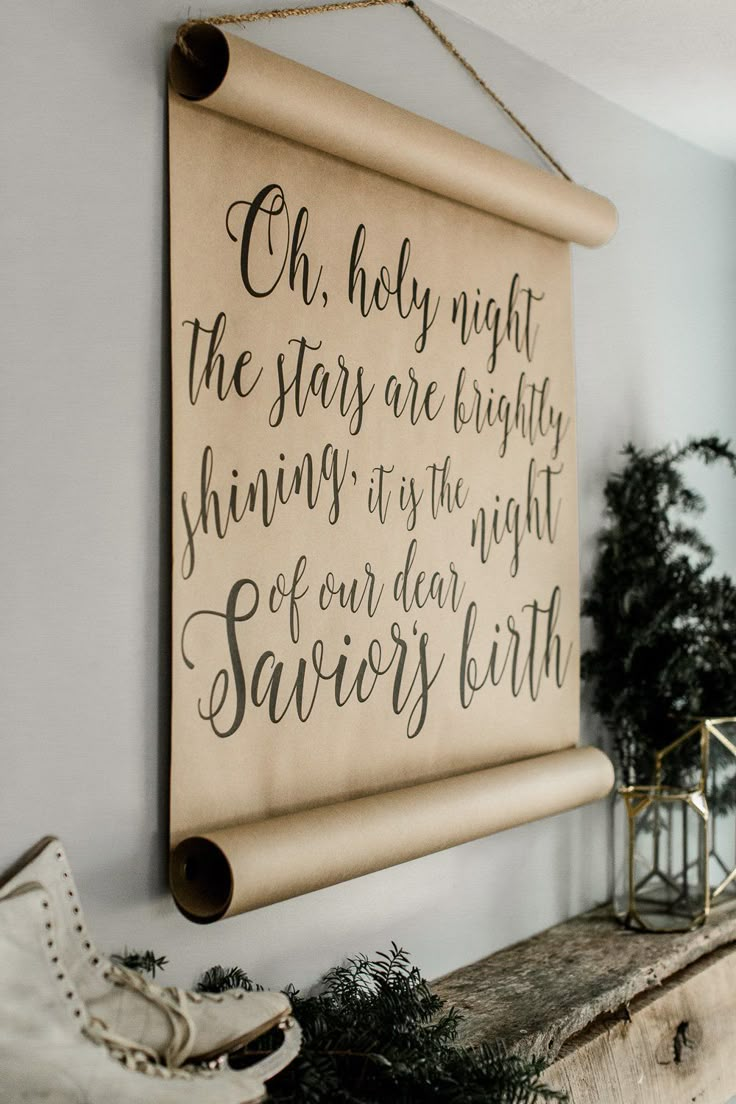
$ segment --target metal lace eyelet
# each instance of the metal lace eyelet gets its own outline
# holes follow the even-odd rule
[[[74,892],[71,889],[67,891],[67,895],[71,898],[75,897],[74,896]]]

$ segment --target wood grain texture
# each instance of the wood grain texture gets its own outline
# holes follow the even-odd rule
[[[643,994],[629,1005],[629,1017],[601,1016],[592,1027],[566,1045],[559,1060],[544,1073],[547,1084],[566,1090],[575,1104],[723,1104],[736,1090],[736,949],[729,947],[718,950],[666,981],[661,989]]]
[[[611,918],[609,909],[591,911],[434,982],[434,991],[464,1012],[462,1043],[491,1042],[502,1045],[510,1053],[539,1056],[554,1062],[564,1044],[606,1014],[625,1014],[626,1006],[638,996],[661,987],[665,981],[718,948],[736,941],[736,902],[715,909],[707,925],[691,933],[655,934],[629,932]],[[734,1061],[736,1065],[736,1022],[732,1022]],[[635,1095],[626,1099],[626,1104],[639,1100]]]

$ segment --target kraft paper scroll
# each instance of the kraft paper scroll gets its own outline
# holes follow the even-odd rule
[[[188,39],[201,64],[172,55],[170,103],[173,463],[172,890],[183,913],[198,921],[212,920],[335,883],[595,799],[609,791],[613,771],[602,752],[577,745],[579,600],[569,241],[601,245],[616,227],[609,201],[215,29],[200,27]]]

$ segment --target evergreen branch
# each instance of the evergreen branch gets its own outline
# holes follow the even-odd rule
[[[305,997],[292,987],[286,989],[303,1032],[303,1047],[298,1059],[269,1083],[270,1097],[285,1104],[462,1104],[540,1104],[544,1101],[566,1101],[565,1094],[543,1085],[541,1062],[506,1056],[500,1046],[462,1047],[456,1042],[462,1014],[436,995],[403,949],[393,944],[388,952],[378,952],[373,959],[360,954],[327,972],[317,992]],[[241,1069],[280,1046],[281,1035],[273,1030],[231,1057],[231,1065]],[[222,985],[226,977],[250,978],[237,968],[228,971],[216,966],[201,979],[198,990]]]
[[[198,982],[195,988],[197,992],[219,993],[235,989],[242,989],[248,991],[262,991],[262,986],[253,983],[249,976],[238,967],[226,969],[219,965],[215,965],[204,973]]]
[[[126,948],[123,954],[111,954],[111,961],[118,965],[140,972],[148,973],[154,978],[157,970],[163,971],[169,960],[164,956],[157,957],[152,950],[142,952],[130,951]]]

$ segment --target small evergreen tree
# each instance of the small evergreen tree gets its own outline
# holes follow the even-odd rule
[[[612,732],[616,755],[624,783],[647,782],[651,779],[653,752],[664,747],[684,731],[692,716],[736,713],[736,589],[729,577],[709,574],[714,551],[688,519],[706,508],[702,497],[685,484],[680,466],[693,456],[706,463],[725,462],[736,475],[736,455],[728,443],[715,436],[690,440],[683,446],[644,451],[629,443],[623,451],[625,463],[621,471],[610,475],[605,487],[606,526],[598,538],[599,555],[582,612],[593,620],[596,644],[582,656],[582,676],[593,684],[593,705]],[[681,773],[690,765],[682,759],[672,767]],[[676,785],[684,779],[669,778]]]

